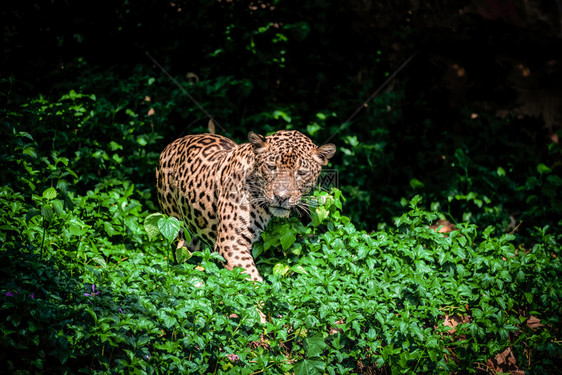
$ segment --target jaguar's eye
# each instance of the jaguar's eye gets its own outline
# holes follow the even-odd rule
[[[298,170],[297,173],[298,176],[303,176],[307,174],[307,171],[305,170]]]
[[[274,164],[267,164],[267,168],[271,171],[275,171],[277,168],[278,167]]]

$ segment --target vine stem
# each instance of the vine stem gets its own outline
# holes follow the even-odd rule
[[[43,258],[43,251],[45,238],[46,234],[46,230],[47,224],[44,217],[43,218],[43,230],[42,241],[40,251],[40,260],[44,259]]]

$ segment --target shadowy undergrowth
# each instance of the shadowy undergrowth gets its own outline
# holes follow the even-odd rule
[[[450,216],[435,204],[426,212],[420,195],[404,203],[405,209],[380,231],[361,231],[341,212],[345,205],[339,189],[315,194],[319,205],[311,210],[311,223],[305,225],[297,218],[274,222],[253,249],[264,284],[252,284],[242,272],[223,269],[220,256],[206,249],[186,261],[174,262],[169,251],[177,226],[162,216],[155,220],[149,178],[157,154],[150,147],[159,141],[147,115],[136,115],[136,109],[123,108],[113,114],[115,122],[99,135],[94,134],[94,118],[109,119],[101,98],[72,91],[55,103],[40,99],[24,106],[21,112],[10,112],[2,125],[6,140],[2,149],[3,183],[0,189],[1,291],[2,344],[0,362],[7,371],[15,373],[101,373],[112,372],[145,373],[179,372],[194,373],[293,373],[298,374],[491,372],[516,368],[537,373],[554,372],[560,359],[561,263],[561,236],[554,225],[535,228],[524,243],[496,226],[478,226],[466,220],[445,231],[431,225]],[[557,197],[544,187],[558,182],[551,169],[543,164],[522,191],[531,201]],[[476,195],[453,199],[488,208],[496,203]],[[558,208],[553,204],[532,206],[542,214]],[[268,324],[261,325],[258,308],[268,317]],[[509,369],[497,363],[510,354]],[[45,123],[34,131],[35,121]]]

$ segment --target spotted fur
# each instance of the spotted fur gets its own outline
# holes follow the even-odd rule
[[[307,137],[298,131],[280,131],[267,137],[250,132],[248,137],[250,142],[238,145],[225,137],[214,134],[188,135],[169,144],[161,154],[156,174],[159,203],[164,212],[185,222],[193,236],[188,248],[198,250],[201,240],[209,241],[225,260],[227,269],[242,267],[252,280],[261,281],[262,279],[257,270],[251,252],[253,244],[273,216],[287,217],[292,209],[301,203],[301,199],[314,185],[322,168],[335,153],[335,145],[329,144],[318,147]],[[181,237],[179,246],[183,245]]]

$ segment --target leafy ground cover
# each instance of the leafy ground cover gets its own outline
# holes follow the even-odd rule
[[[166,112],[166,102],[151,103],[149,91],[155,80],[140,74],[116,88],[113,97],[72,90],[55,100],[41,98],[30,100],[7,112],[2,124],[2,185],[0,189],[1,355],[2,367],[11,373],[108,373],[284,373],[307,374],[383,373],[461,373],[515,371],[554,373],[562,356],[560,343],[562,234],[558,222],[529,229],[524,236],[497,223],[477,226],[468,215],[445,231],[437,222],[455,217],[455,212],[440,212],[441,204],[429,194],[397,201],[394,219],[374,231],[360,230],[344,212],[349,209],[339,189],[316,194],[320,205],[311,211],[311,221],[295,218],[274,223],[254,249],[264,284],[251,284],[241,272],[224,270],[220,257],[207,249],[177,263],[170,254],[174,225],[163,216],[155,224],[151,180],[162,135],[153,128]],[[523,187],[511,186],[529,201],[528,217],[549,221],[558,211],[560,179],[555,169],[540,163]],[[504,214],[495,208],[499,200],[478,194],[456,195],[450,201],[465,202],[496,219]],[[473,180],[468,172],[476,167],[458,151],[459,164],[467,172],[454,183],[469,184],[494,176],[487,167]],[[270,320],[261,326],[258,309]],[[507,172],[494,167],[492,171],[499,178]],[[413,181],[412,189],[422,186]]]
[[[164,252],[166,241],[149,239],[138,221],[147,215],[134,200],[127,199],[128,189],[118,186],[105,193],[98,191],[96,218],[80,218],[80,203],[76,198],[74,209],[57,203],[56,189],[48,188],[36,201],[36,217],[11,189],[1,189],[4,215],[2,261],[2,362],[10,372],[88,371],[95,374],[110,371],[133,373],[196,372],[331,374],[386,371],[401,373],[444,373],[478,369],[491,372],[497,368],[488,361],[507,350],[515,355],[515,369],[531,369],[536,372],[552,370],[560,356],[559,338],[560,314],[560,239],[541,229],[539,243],[529,249],[514,246],[512,235],[495,235],[492,226],[480,233],[473,225],[459,225],[455,231],[443,235],[428,226],[439,216],[419,209],[415,198],[410,204],[410,210],[395,220],[395,228],[369,234],[358,230],[338,211],[339,199],[331,198],[318,212],[317,227],[292,220],[293,232],[284,228],[262,244],[268,254],[258,259],[267,281],[256,286],[245,279],[244,274],[223,269],[218,256],[208,250],[194,254],[198,261],[172,265]],[[257,303],[271,321],[263,326],[258,323]]]

